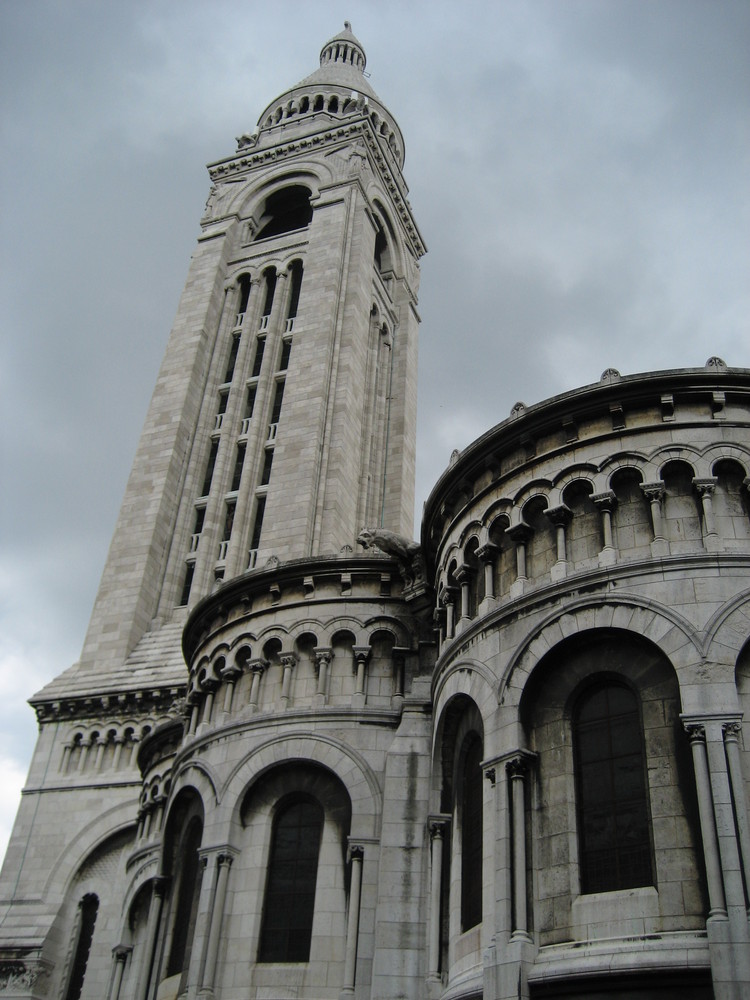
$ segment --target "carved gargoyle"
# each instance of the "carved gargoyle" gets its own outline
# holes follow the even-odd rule
[[[362,528],[356,541],[366,549],[374,547],[379,549],[386,554],[392,556],[398,561],[404,582],[408,588],[424,582],[424,566],[420,544],[388,530],[380,528]]]

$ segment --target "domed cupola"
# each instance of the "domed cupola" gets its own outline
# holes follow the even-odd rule
[[[323,48],[320,55],[320,63],[321,67],[333,64],[339,64],[346,67],[351,66],[364,73],[366,62],[366,57],[363,47],[352,32],[350,22],[346,21],[344,25],[344,30],[332,38]]]

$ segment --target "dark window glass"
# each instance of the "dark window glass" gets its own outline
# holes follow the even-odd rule
[[[212,442],[208,459],[203,483],[201,496],[206,496],[210,489],[214,471],[218,450],[218,441],[214,440]]]
[[[257,499],[255,519],[251,540],[250,549],[256,549],[259,547],[264,515],[266,501],[264,496]]]
[[[267,199],[264,214],[264,220],[255,238],[260,239],[266,238],[297,230],[308,226],[312,217],[312,207],[310,203],[310,190],[300,185],[294,185],[276,192]]]
[[[182,606],[186,606],[188,602],[194,574],[195,570],[195,562],[189,562],[186,567],[182,590],[179,605]]]
[[[260,962],[308,962],[310,953],[319,850],[323,818],[321,807],[313,800],[299,800],[281,809],[275,819],[272,837],[259,958]]]
[[[574,741],[577,785],[581,887],[584,893],[616,890],[653,884],[650,826],[644,752],[638,703],[635,694],[622,685],[609,683],[584,694],[577,704],[574,716]]]
[[[275,271],[271,269],[265,273],[266,293],[262,315],[267,317],[271,313],[274,297],[277,278]]]
[[[284,381],[279,381],[276,386],[271,416],[271,423],[278,423],[280,416],[283,399],[285,385]]]
[[[255,385],[248,388],[244,417],[247,419],[251,418],[253,414],[257,390]]]
[[[265,452],[263,468],[261,475],[260,485],[268,485],[270,478],[273,459],[273,449],[267,449]]]
[[[185,971],[189,963],[197,913],[201,879],[200,861],[198,852],[201,844],[202,834],[202,823],[197,819],[193,819],[181,843],[177,869],[178,873],[177,877],[178,881],[176,896],[173,901],[174,924],[167,973],[169,977]]]
[[[228,392],[221,392],[219,395],[219,403],[217,412],[220,414],[224,414],[226,412],[228,399]]]
[[[461,844],[461,916],[462,930],[466,931],[482,921],[482,908],[483,796],[481,761],[482,757],[482,744],[477,734],[469,737],[465,746],[462,773]]]
[[[86,894],[79,904],[80,914],[78,936],[70,978],[64,1000],[79,1000],[83,989],[85,975],[89,958],[99,903],[98,897],[93,894]]]
[[[193,534],[200,534],[202,531],[205,519],[205,507],[200,507],[196,509],[196,516],[193,530]]]
[[[230,490],[235,491],[239,489],[243,467],[246,450],[246,444],[238,444],[236,458]]]
[[[265,337],[258,337],[256,341],[256,347],[254,360],[253,362],[252,377],[256,377],[259,376],[261,369],[265,346]]]
[[[292,279],[289,305],[287,316],[291,319],[296,317],[298,309],[303,272],[303,267],[301,261],[294,261],[291,266],[290,270]]]
[[[240,296],[238,308],[238,313],[242,314],[246,311],[249,299],[251,287],[251,278],[247,275],[242,275],[240,279]]]
[[[291,337],[282,341],[282,347],[278,370],[282,371],[288,368],[292,345]]]
[[[227,503],[226,508],[226,512],[224,528],[222,540],[226,541],[230,540],[236,507],[234,503]]]
[[[240,343],[240,334],[236,334],[232,336],[232,342],[226,370],[224,380],[225,383],[231,382],[233,375],[235,366]]]

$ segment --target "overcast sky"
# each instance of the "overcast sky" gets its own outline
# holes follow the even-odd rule
[[[2,267],[0,271],[0,383],[3,481],[0,547],[0,854],[36,737],[36,724],[24,699],[77,659],[132,458],[183,283],[209,186],[205,164],[235,151],[235,137],[250,130],[269,101],[317,68],[320,47],[349,20],[367,53],[369,81],[403,128],[411,202],[430,252],[422,263],[417,509],[452,453],[507,416],[517,399],[529,403],[598,379],[608,366],[623,372],[702,365],[715,354],[732,366],[750,367],[750,2],[744,0],[497,0],[493,2],[311,2],[223,0],[0,0],[0,94],[2,121]]]

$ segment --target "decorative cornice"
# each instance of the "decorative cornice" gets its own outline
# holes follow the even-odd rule
[[[158,713],[179,716],[181,699],[185,697],[186,685],[162,687],[151,685],[149,687],[120,692],[115,695],[93,695],[45,700],[41,698],[31,698],[30,703],[36,712],[38,724],[53,722],[79,720],[92,718],[101,719],[103,714],[108,719],[115,720]]]
[[[426,247],[418,230],[407,199],[404,180],[392,170],[373,132],[369,118],[362,117],[335,128],[331,128],[266,148],[249,152],[244,149],[238,154],[208,165],[209,176],[213,183],[235,177],[278,161],[307,154],[315,149],[348,141],[356,137],[362,137],[377,168],[380,179],[390,195],[418,259],[426,253]]]

